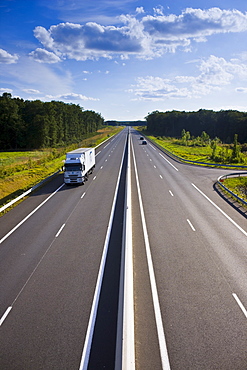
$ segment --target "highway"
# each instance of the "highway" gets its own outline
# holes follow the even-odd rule
[[[17,369],[159,369],[247,369],[247,226],[246,219],[222,199],[213,187],[216,178],[230,171],[181,164],[168,157],[152,144],[141,145],[140,136],[135,130],[127,128],[96,149],[96,169],[83,187],[64,186],[62,173],[38,190],[0,219],[0,368],[8,370]],[[131,254],[130,264],[123,268],[129,257],[125,249],[127,244]],[[130,317],[125,323],[125,307],[130,311]],[[126,296],[132,289],[133,282],[133,301]],[[130,355],[133,351],[135,356],[134,362]],[[126,342],[131,349],[125,350]]]

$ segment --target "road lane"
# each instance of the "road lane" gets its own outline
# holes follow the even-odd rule
[[[164,325],[168,346],[168,352],[172,369],[190,368],[201,369],[243,369],[247,362],[246,344],[247,340],[246,319],[233,298],[232,293],[236,290],[240,293],[244,306],[246,306],[247,279],[246,250],[246,236],[227,220],[224,216],[192,187],[190,175],[191,166],[184,166],[174,163],[178,171],[160,156],[156,152],[150,145],[142,146],[138,140],[138,135],[133,135],[134,148],[136,152],[137,166],[139,172],[143,202],[154,265]],[[203,168],[205,175],[204,183],[213,172]],[[235,213],[229,206],[228,212]],[[203,181],[203,173],[199,181]],[[142,353],[147,358],[148,354]]]
[[[52,369],[57,368],[79,368],[80,359],[87,326],[107,227],[126,135],[126,131],[121,138],[113,140],[100,154],[94,174],[83,187],[63,187],[60,191],[2,243],[0,253],[4,254],[4,261],[9,260],[12,265],[12,271],[7,267],[2,274],[4,263],[1,259],[1,283],[0,291],[5,293],[5,298],[1,305],[2,315],[7,307],[14,306],[1,326],[1,353],[0,366],[7,369],[18,368]]]
[[[1,244],[0,253],[1,260],[0,277],[0,289],[1,293],[0,310],[0,315],[8,301],[12,302],[16,295],[23,285],[51,243],[55,235],[59,229],[66,221],[77,206],[82,192],[84,193],[92,183],[92,175],[84,187],[69,187],[65,186],[41,208],[29,218],[28,215],[34,211],[43,202],[55,191],[61,186],[62,179],[59,175],[60,183],[55,179],[56,188],[50,183],[40,189],[24,202],[19,205],[0,219],[1,227],[1,237],[5,236],[4,231],[9,232],[27,217],[29,222],[24,222],[14,233]],[[112,188],[107,185],[108,193],[114,188],[114,183],[117,177],[117,169],[109,168],[110,172],[106,174],[107,168],[105,165],[104,172],[104,181],[111,179]],[[97,170],[109,155],[108,150],[103,149],[101,155],[102,159],[98,158],[96,168],[94,173],[97,173],[99,180],[102,170]],[[105,204],[106,216],[109,210],[111,199],[106,199]],[[120,141],[117,137],[112,143],[112,151]],[[11,292],[11,297],[5,301],[6,292]],[[97,197],[98,204],[102,203],[101,197]],[[121,154],[117,160],[121,161]],[[95,211],[99,210],[97,204]],[[16,224],[12,223],[14,219]],[[16,286],[15,290],[12,289]]]
[[[163,325],[157,288],[152,258],[147,228],[143,205],[139,179],[136,162],[135,155],[133,149],[133,144],[132,146],[133,156],[134,170],[135,174],[138,197],[140,209],[142,228],[146,253],[147,261],[147,265],[149,274],[150,282],[150,286],[152,294],[153,306],[158,338],[160,353],[161,364],[162,368],[166,370],[170,370],[170,364],[168,356],[167,349],[166,338],[165,338]]]

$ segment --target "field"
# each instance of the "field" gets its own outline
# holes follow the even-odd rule
[[[108,126],[101,129],[96,133],[87,137],[79,144],[74,144],[69,147],[63,148],[50,148],[42,150],[30,151],[18,151],[0,152],[0,206],[5,204],[44,179],[58,171],[63,167],[63,162],[65,158],[65,153],[79,147],[95,147],[109,137],[115,134],[123,128],[117,127],[112,127]]]

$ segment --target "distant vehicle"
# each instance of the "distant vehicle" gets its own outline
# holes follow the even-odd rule
[[[82,185],[88,179],[88,175],[92,173],[95,166],[95,148],[80,148],[69,152],[66,154],[66,158],[64,166],[64,180],[65,184],[78,184]]]
[[[142,145],[147,145],[147,141],[145,140],[143,140],[142,143]]]
[[[142,137],[140,137],[140,140],[144,140],[144,138]]]

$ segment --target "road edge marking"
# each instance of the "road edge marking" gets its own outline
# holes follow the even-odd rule
[[[165,160],[177,171],[180,171],[166,158],[165,157],[165,156],[160,153],[158,154]]]
[[[40,208],[54,195],[65,185],[63,184],[58,188],[51,194],[40,204],[21,221],[12,229],[3,237],[0,240],[0,244],[6,239],[17,229],[28,219]]]
[[[192,183],[190,184],[206,199],[217,209],[235,226],[236,227],[246,236],[247,236],[247,232],[243,229],[229,216],[217,205],[205,194],[195,185]]]

